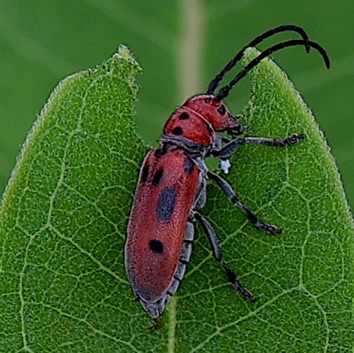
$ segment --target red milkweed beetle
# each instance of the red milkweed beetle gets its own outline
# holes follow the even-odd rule
[[[250,292],[240,284],[236,275],[222,259],[221,252],[216,234],[211,225],[197,210],[204,206],[206,199],[206,179],[214,181],[222,190],[230,201],[241,210],[255,227],[272,235],[282,233],[278,227],[264,223],[242,203],[227,181],[208,170],[204,160],[210,156],[226,159],[241,146],[249,143],[280,147],[296,144],[305,136],[301,134],[295,134],[279,139],[256,137],[238,137],[245,129],[232,115],[223,101],[228,95],[231,89],[253,68],[262,60],[278,50],[288,47],[303,45],[308,53],[312,47],[320,52],[328,69],[330,65],[328,54],[319,44],[310,40],[303,29],[294,25],[284,25],[272,29],[257,37],[237,53],[233,58],[210,83],[205,94],[196,95],[186,100],[184,104],[177,108],[165,124],[159,147],[152,150],[146,155],[140,173],[129,221],[125,249],[125,263],[127,275],[135,295],[151,318],[156,319],[162,314],[171,297],[175,293],[184,274],[191,255],[195,221],[199,221],[209,240],[214,257],[225,271],[229,280],[235,289],[246,300],[255,301]],[[227,72],[231,70],[242,57],[245,50],[258,44],[277,33],[291,31],[299,33],[302,38],[285,41],[270,47],[262,52],[239,72],[228,84],[215,93],[217,87]],[[221,136],[218,132],[225,132],[232,136],[231,140]]]

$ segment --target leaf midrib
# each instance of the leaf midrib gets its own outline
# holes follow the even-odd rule
[[[179,77],[177,99],[181,101],[185,100],[188,95],[199,92],[201,79],[202,75],[201,71],[202,49],[204,41],[202,27],[202,25],[205,20],[203,16],[202,5],[200,1],[195,1],[183,0],[181,3],[181,27],[182,29],[181,36],[177,50],[179,54],[179,71],[177,77]],[[168,353],[174,353],[176,344],[177,306],[177,296],[173,296],[168,307],[168,336],[167,349]]]

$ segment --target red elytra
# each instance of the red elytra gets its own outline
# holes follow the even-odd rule
[[[326,51],[318,44],[310,40],[302,28],[292,25],[283,25],[270,30],[257,37],[241,50],[236,55],[210,83],[206,93],[191,97],[171,115],[165,125],[159,147],[152,150],[146,155],[140,173],[129,221],[125,249],[125,263],[127,275],[135,295],[151,318],[156,319],[162,314],[172,296],[176,292],[186,270],[186,266],[190,258],[194,236],[194,222],[199,221],[209,240],[215,258],[225,271],[230,282],[243,298],[250,301],[255,301],[250,292],[240,284],[235,273],[223,261],[215,232],[209,222],[197,211],[204,206],[206,199],[206,179],[214,181],[220,187],[231,202],[242,211],[255,227],[272,235],[281,233],[280,229],[272,225],[265,224],[243,205],[230,185],[224,179],[208,170],[204,160],[210,156],[226,159],[245,143],[261,144],[271,146],[282,147],[298,143],[304,136],[300,134],[295,134],[279,139],[256,137],[238,137],[245,129],[232,115],[223,101],[235,85],[254,67],[264,58],[277,51],[287,47],[303,45],[308,53],[311,47],[316,49],[322,56],[328,69],[330,64]],[[258,44],[268,37],[284,31],[294,31],[301,35],[303,39],[295,39],[279,43],[263,51],[242,70],[225,86],[215,93],[216,88],[227,72],[231,70],[241,58],[245,50]],[[224,131],[233,138],[228,139],[218,134]]]

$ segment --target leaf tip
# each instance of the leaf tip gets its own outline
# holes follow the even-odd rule
[[[257,49],[253,47],[249,47],[244,51],[242,60],[242,64],[245,66],[248,64],[260,54],[260,53]]]
[[[125,45],[124,44],[120,44],[117,51],[117,52],[112,56],[118,60],[123,60],[129,63],[139,70],[140,72],[141,68],[139,64],[136,60],[133,54],[129,48]]]

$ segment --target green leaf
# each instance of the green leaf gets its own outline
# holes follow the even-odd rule
[[[126,48],[121,48],[119,52],[100,67],[70,77],[62,82],[53,94],[28,137],[4,196],[0,218],[1,225],[0,310],[0,340],[3,351],[58,352],[291,352],[350,352],[353,347],[353,225],[334,162],[310,113],[282,73],[269,61],[262,62],[252,73],[252,97],[244,112],[243,124],[250,126],[247,136],[281,137],[295,132],[306,134],[306,140],[298,145],[283,149],[261,146],[244,146],[234,155],[232,172],[228,179],[245,203],[265,221],[283,228],[283,235],[273,237],[256,231],[214,185],[210,185],[207,206],[203,212],[213,224],[221,242],[224,259],[238,274],[240,279],[258,300],[255,304],[245,302],[231,289],[222,270],[213,259],[205,235],[199,231],[188,273],[162,318],[166,326],[150,335],[143,331],[153,323],[133,296],[125,275],[122,252],[130,207],[136,182],[137,171],[147,148],[136,134],[132,119],[136,88],[133,78],[140,69]],[[247,60],[257,54],[249,50]]]

